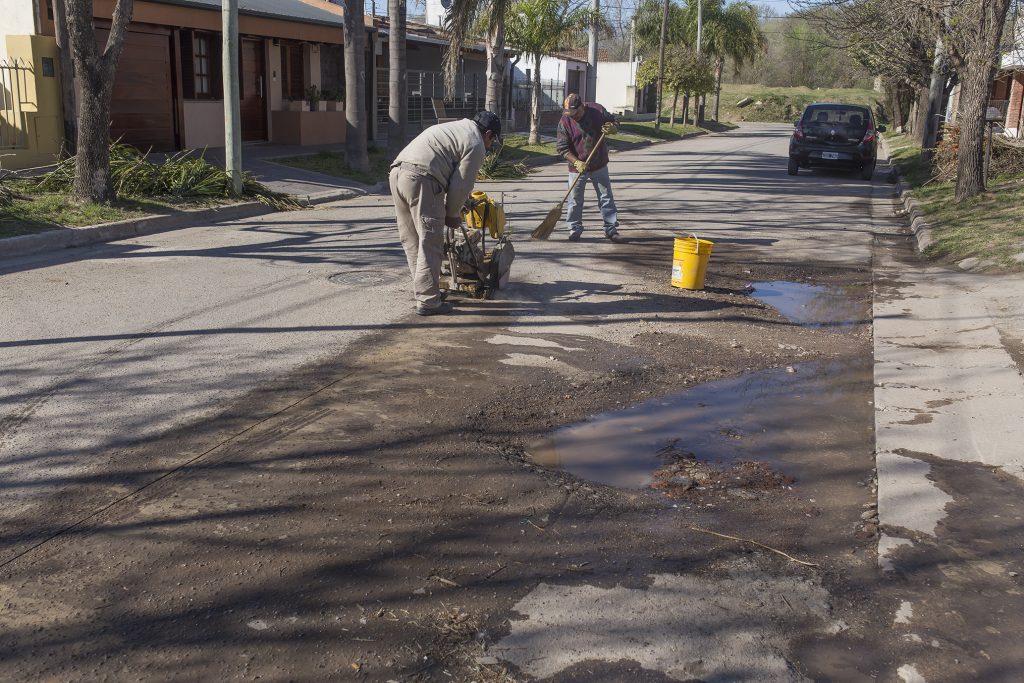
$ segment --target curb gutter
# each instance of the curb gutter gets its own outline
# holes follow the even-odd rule
[[[191,227],[255,217],[275,213],[276,209],[256,201],[211,208],[186,210],[169,214],[144,217],[84,227],[66,227],[36,234],[0,239],[0,259],[22,256],[48,251],[85,246]],[[346,188],[297,197],[301,204],[309,206],[348,199],[364,192]]]
[[[916,252],[921,253],[931,245],[934,241],[932,226],[925,220],[925,213],[917,200],[913,198],[906,188],[903,176],[900,171],[898,163],[892,160],[888,140],[883,137],[882,141],[885,152],[889,160],[896,180],[895,187],[897,197],[902,204],[904,212],[909,222],[909,232],[913,238]]]

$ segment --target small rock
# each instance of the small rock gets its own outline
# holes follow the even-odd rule
[[[692,488],[696,485],[693,479],[680,475],[669,478],[668,485],[672,487],[688,490]]]
[[[791,366],[787,366],[786,368],[786,372],[789,373],[796,373],[797,371],[795,367]]]
[[[876,523],[866,523],[862,529],[863,533],[870,537],[877,535],[879,527]]]
[[[875,502],[870,502],[862,505],[862,508],[867,509],[873,509],[877,508],[877,503]]]
[[[755,500],[758,498],[757,494],[745,489],[728,489],[727,493],[731,496],[747,500]]]
[[[1011,577],[1016,577],[1018,576],[1018,572],[1012,571],[1011,571],[1007,574]]]
[[[860,515],[861,519],[866,521],[871,520],[877,517],[877,512],[873,510],[867,510]]]

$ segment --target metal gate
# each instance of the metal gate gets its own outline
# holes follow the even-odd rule
[[[407,91],[408,99],[407,120],[411,129],[435,124],[439,116],[435,108],[435,99],[444,109],[444,118],[470,118],[485,107],[486,79],[482,74],[459,74],[456,79],[455,96],[453,100],[445,99],[444,72],[408,70],[407,75]],[[388,70],[384,68],[377,71],[376,104],[378,127],[378,137],[386,137],[387,131],[389,97]]]
[[[28,91],[28,80],[31,75],[31,67],[19,61],[14,62],[0,62],[0,149],[22,149],[27,148],[26,119],[23,107]]]

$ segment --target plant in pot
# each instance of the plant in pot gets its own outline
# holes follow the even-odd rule
[[[326,111],[344,111],[343,97],[344,93],[340,90],[325,89],[321,93],[323,101],[326,103]]]
[[[289,97],[287,104],[287,111],[296,111],[300,112],[309,110],[309,104],[307,100],[303,99],[296,99]]]
[[[309,111],[326,111],[326,105],[322,102],[323,96],[321,91],[317,85],[311,85],[305,91],[305,98],[309,105]]]

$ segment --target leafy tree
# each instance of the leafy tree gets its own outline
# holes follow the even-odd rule
[[[463,48],[469,41],[484,35],[487,54],[487,82],[485,102],[486,109],[501,115],[501,101],[503,78],[505,67],[506,18],[514,0],[454,0],[446,18],[445,27],[449,43],[445,51],[445,84],[448,98],[453,98]]]
[[[600,13],[595,14],[588,6],[572,6],[568,0],[517,0],[510,8],[505,24],[508,45],[519,50],[532,59],[534,69],[529,144],[540,143],[539,128],[541,88],[539,75],[542,57],[578,40],[593,25],[606,28]]]
[[[346,164],[354,171],[368,172],[369,162],[367,144],[367,126],[365,100],[365,37],[364,0],[346,0],[343,18],[344,55],[346,99],[346,131],[345,148]]]
[[[67,0],[66,5],[68,35],[74,63],[74,69],[80,92],[78,103],[78,132],[75,177],[72,189],[73,199],[83,202],[108,202],[114,197],[110,175],[110,142],[111,100],[117,64],[122,50],[124,37],[133,12],[133,0],[118,0],[113,10],[108,37],[102,53],[98,48],[94,27],[93,0]]]
[[[698,56],[692,48],[682,45],[668,45],[666,51],[663,86],[672,92],[673,98],[669,124],[674,125],[679,95],[684,92],[688,97],[691,93],[699,95],[709,93],[715,85],[713,58],[706,54]],[[658,61],[654,59],[646,59],[641,63],[636,75],[637,86],[644,88],[657,83],[659,74]]]
[[[722,0],[698,0],[704,3],[703,15],[702,50],[714,56],[715,85],[715,94],[712,118],[718,120],[719,105],[722,73],[726,58],[732,59],[735,68],[739,68],[745,63],[752,61],[767,48],[767,39],[759,24],[757,9],[750,3],[742,0],[723,6]]]

